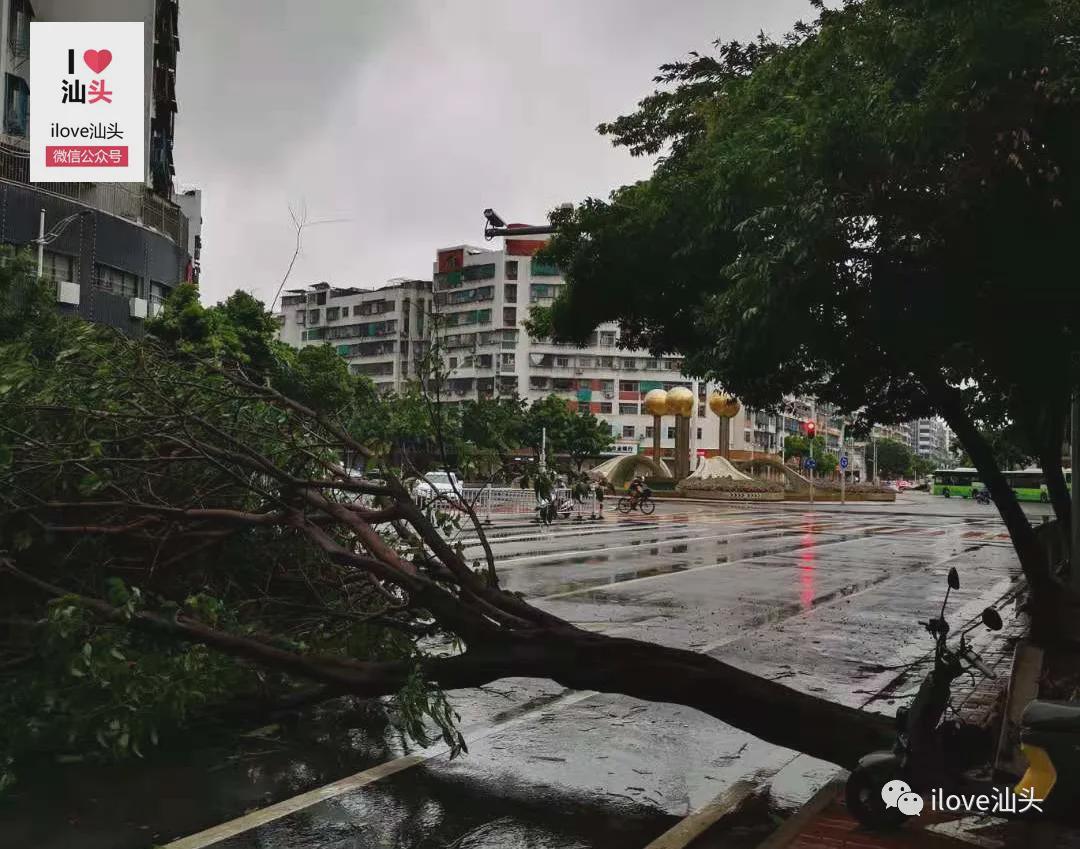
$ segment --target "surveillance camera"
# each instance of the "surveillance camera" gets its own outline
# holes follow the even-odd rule
[[[489,208],[484,210],[484,215],[488,223],[492,227],[501,228],[506,226],[505,222],[493,209]]]

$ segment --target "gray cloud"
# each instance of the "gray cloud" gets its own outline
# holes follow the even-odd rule
[[[270,299],[292,254],[293,233],[287,206],[304,201],[312,218],[347,218],[348,222],[310,229],[290,285],[323,279],[346,285],[376,285],[393,276],[429,276],[435,250],[444,245],[482,242],[482,209],[492,205],[510,220],[537,222],[557,203],[599,194],[648,174],[650,162],[634,159],[595,133],[596,124],[627,112],[650,88],[658,64],[707,47],[714,38],[749,38],[760,29],[779,34],[810,12],[807,0],[689,0],[663,5],[643,0],[553,0],[528,3],[517,0],[424,0],[372,2],[341,0],[183,0],[176,155],[178,181],[204,188],[203,300],[213,301],[240,287]]]

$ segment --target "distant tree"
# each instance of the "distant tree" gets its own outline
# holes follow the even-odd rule
[[[1058,464],[1068,397],[1080,384],[1080,287],[1075,286],[1075,234],[1080,232],[1080,1],[960,0],[946,3],[863,0],[828,8],[818,0],[816,22],[799,25],[786,39],[718,44],[717,55],[697,55],[662,66],[659,90],[641,101],[636,111],[600,128],[634,154],[661,155],[650,178],[551,215],[558,231],[544,255],[562,269],[567,282],[549,311],[533,314],[533,331],[565,341],[582,340],[603,321],[619,321],[625,345],[682,354],[688,372],[721,380],[752,407],[768,407],[786,394],[814,396],[866,421],[893,422],[940,414],[965,446],[1002,515],[1036,600],[1058,607],[1067,594],[1057,592],[1042,548],[979,427],[1012,420],[1037,439],[1038,455],[1055,468],[1047,483],[1059,518],[1068,517],[1069,499]],[[1018,309],[1036,326],[1035,334],[1017,332]]]
[[[816,471],[821,474],[831,474],[838,467],[838,458],[836,454],[827,450],[825,439],[820,435],[816,435],[813,439],[813,453]],[[810,441],[805,435],[795,434],[785,437],[785,457],[809,458],[810,450]]]
[[[914,471],[914,455],[909,446],[896,440],[890,439],[879,439],[877,443],[876,451],[880,470],[874,471],[874,448],[870,444],[866,450],[866,457],[869,474],[884,479],[905,478],[911,476]]]
[[[1015,425],[1007,425],[999,428],[979,430],[981,435],[990,448],[1001,468],[1008,470],[1024,468],[1039,462],[1035,453],[1030,446],[1029,440],[1021,433]],[[963,446],[958,443],[953,447],[959,466],[971,466],[973,461]]]
[[[925,477],[930,474],[939,467],[939,463],[930,458],[919,456],[915,456],[913,463],[913,468],[915,477],[920,479]]]
[[[546,446],[549,454],[567,454],[579,471],[585,459],[597,455],[611,445],[611,427],[590,412],[573,410],[566,400],[552,394],[532,403],[526,411],[523,432],[524,441],[539,455],[543,441],[543,434],[546,429]]]

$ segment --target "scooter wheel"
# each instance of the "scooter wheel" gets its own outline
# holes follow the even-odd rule
[[[845,801],[849,812],[863,827],[877,831],[896,830],[908,818],[895,807],[887,808],[881,796],[882,786],[895,776],[882,773],[881,769],[870,767],[858,766],[850,773],[845,786]]]

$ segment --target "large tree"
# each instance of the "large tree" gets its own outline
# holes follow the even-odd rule
[[[697,55],[662,67],[658,89],[633,112],[599,129],[635,154],[661,154],[651,178],[551,215],[558,230],[546,256],[562,268],[568,283],[550,311],[534,316],[535,331],[565,340],[581,339],[601,321],[619,320],[625,344],[683,354],[688,371],[719,379],[754,407],[769,407],[787,393],[813,395],[870,421],[899,421],[940,413],[959,437],[995,500],[1037,599],[1060,598],[1033,529],[1012,494],[979,427],[1013,423],[1033,438],[1060,518],[1069,515],[1069,499],[1059,464],[1067,400],[1080,383],[1080,295],[1072,246],[1080,224],[1080,4],[1075,0],[849,0],[836,10],[815,2],[819,17],[776,42],[763,35],[750,44],[718,43],[716,55]]]
[[[846,765],[890,738],[886,718],[836,705],[697,653],[586,631],[499,587],[496,570],[466,561],[441,508],[416,506],[387,455],[359,436],[376,415],[366,383],[353,380],[341,360],[291,351],[273,341],[273,324],[238,295],[219,307],[204,309],[182,289],[142,341],[125,338],[106,328],[55,316],[47,293],[26,282],[25,267],[8,260],[0,271],[0,351],[0,785],[9,759],[44,751],[85,754],[147,751],[161,729],[186,721],[193,711],[243,704],[293,705],[342,695],[391,696],[404,729],[418,737],[433,723],[453,746],[461,743],[442,689],[475,686],[506,677],[543,677],[573,688],[600,690],[692,706],[768,740]],[[323,394],[311,397],[303,383],[317,377]],[[360,458],[347,470],[344,457]]]

